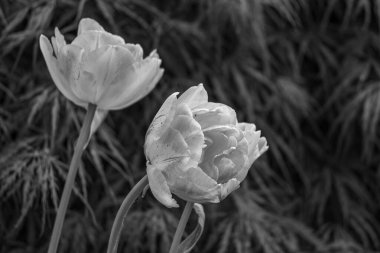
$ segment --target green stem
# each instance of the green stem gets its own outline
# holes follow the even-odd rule
[[[192,210],[193,204],[192,202],[187,202],[183,212],[180,219],[177,229],[175,233],[171,247],[169,253],[177,253],[176,251],[180,242],[187,223],[190,216]]]
[[[124,223],[125,218],[130,208],[141,193],[148,184],[148,179],[146,174],[132,189],[128,194],[124,200],[118,211],[116,216],[112,227],[109,241],[107,251],[107,253],[116,253],[119,241],[120,236]]]
[[[48,253],[56,253],[63,225],[63,223],[67,209],[71,193],[75,180],[76,175],[78,170],[80,160],[86,144],[90,134],[90,130],[92,121],[96,110],[96,105],[90,103],[88,106],[86,115],[76,144],[74,149],[74,153],[70,164],[69,171],[67,176],[58,210],[53,229],[52,235],[49,246]]]

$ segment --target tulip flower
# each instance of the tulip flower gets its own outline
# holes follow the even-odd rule
[[[155,51],[143,60],[143,49],[138,45],[126,44],[123,38],[107,32],[94,20],[87,18],[80,20],[77,37],[68,45],[63,36],[56,27],[55,32],[55,37],[52,37],[51,42],[42,34],[40,38],[40,47],[53,80],[60,92],[72,102],[87,109],[87,113],[76,144],[60,202],[49,247],[47,253],[56,253],[70,196],[77,172],[81,156],[91,137],[106,116],[108,110],[115,110],[124,108],[134,103],[148,94],[155,86],[164,73],[160,67],[161,61]]]
[[[77,37],[68,45],[63,36],[57,28],[55,30],[55,37],[52,37],[51,42],[42,34],[40,38],[40,47],[53,80],[57,87],[64,96],[74,103],[78,105],[86,108],[88,104],[95,104],[99,109],[108,110],[115,110],[124,108],[134,103],[148,94],[155,86],[163,74],[163,69],[159,67],[162,62],[155,51],[151,52],[149,56],[143,59],[143,51],[140,45],[126,44],[123,38],[105,31],[96,21],[88,18],[80,20]]]
[[[177,93],[172,94],[164,103],[153,120],[146,135],[145,147],[145,153],[147,160],[147,172],[150,188],[154,196],[163,204],[168,207],[179,207],[172,197],[172,193],[189,202],[203,203],[210,202],[215,203],[219,202],[238,187],[245,178],[254,161],[268,149],[266,140],[256,128],[255,124],[245,123],[238,123],[235,111],[230,107],[224,104],[208,102],[208,95],[202,84],[190,88],[177,99]]]

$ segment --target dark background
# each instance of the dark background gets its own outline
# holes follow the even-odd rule
[[[144,136],[148,126],[165,98],[175,91],[182,92],[191,86],[203,82],[211,100],[227,104],[236,109],[239,120],[255,123],[267,139],[271,149],[256,161],[242,187],[219,204],[205,204],[206,216],[205,231],[193,252],[258,252],[269,253],[380,252],[380,168],[379,135],[380,99],[380,2],[373,0],[342,1],[330,0],[181,0],[175,1],[129,0],[68,0],[56,1],[0,0],[0,252],[46,252],[61,192],[73,149],[85,111],[71,103],[60,94],[49,75],[38,44],[40,33],[50,37],[57,25],[69,43],[75,37],[79,20],[83,17],[95,18],[107,31],[120,35],[128,42],[141,44],[146,55],[156,47],[163,62],[164,76],[152,93],[129,108],[110,112],[84,154],[75,190],[65,222],[59,252],[105,252],[112,223],[119,206],[130,189],[145,173],[145,159],[143,153]],[[155,200],[150,191],[145,198],[137,201],[128,217],[121,239],[120,252],[167,252],[182,209],[168,209]],[[189,223],[188,232],[195,225],[195,214]]]

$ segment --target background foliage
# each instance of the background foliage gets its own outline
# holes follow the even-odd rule
[[[78,22],[82,17],[92,17],[101,23],[107,30],[122,36],[129,42],[142,44],[146,53],[157,47],[165,69],[164,78],[150,95],[131,107],[121,111],[111,112],[91,142],[84,156],[71,205],[65,223],[59,252],[105,252],[111,226],[118,207],[128,191],[146,173],[143,146],[145,131],[164,99],[174,91],[183,91],[190,86],[203,82],[212,99],[236,108],[240,120],[256,123],[270,145],[269,151],[255,163],[246,181],[238,191],[218,205],[206,205],[206,229],[194,252],[257,252],[274,253],[297,252],[380,252],[380,152],[380,57],[380,0],[339,1],[335,0],[186,0],[170,1],[138,0],[57,0],[0,0],[0,248],[2,252],[46,252],[59,198],[84,112],[68,101],[58,92],[49,75],[38,46],[38,37],[42,33],[50,37],[56,25],[69,40],[75,36]],[[149,194],[135,204],[122,236],[120,252],[167,252],[169,248],[181,210],[166,209]]]

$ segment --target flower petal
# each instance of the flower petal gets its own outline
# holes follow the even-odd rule
[[[260,156],[265,152],[268,150],[269,146],[268,147],[267,141],[265,137],[260,137],[258,144],[258,152],[256,154],[255,160],[256,159]]]
[[[96,21],[90,18],[82,18],[80,22],[79,21],[78,30],[78,35],[79,35],[84,32],[87,31],[93,30],[98,31],[104,31],[104,28]]]
[[[160,138],[153,142],[148,146],[146,146],[146,155],[149,160],[152,164],[165,164],[175,162],[184,159],[190,160],[190,156],[191,154],[187,144],[179,131],[169,126]]]
[[[217,182],[210,177],[198,167],[185,168],[180,166],[168,166],[165,170],[166,179],[170,189],[173,193],[183,199],[188,201],[200,203],[209,202],[216,203],[220,202],[222,194],[221,184],[217,184]]]
[[[61,93],[67,98],[74,103],[78,105],[86,108],[87,103],[78,98],[71,89],[69,80],[63,75],[58,66],[57,59],[53,55],[53,50],[51,45],[48,39],[44,35],[40,35],[40,47],[50,73],[54,82]]]
[[[115,110],[123,108],[128,106],[136,102],[148,94],[156,85],[163,74],[163,69],[160,68],[161,60],[157,58],[145,58],[142,63],[138,63],[135,67],[126,72],[126,76],[128,79],[123,81],[120,85],[124,85],[124,90],[117,99],[114,100],[114,103],[110,104],[107,109],[111,110]]]
[[[228,154],[224,154],[216,158],[214,163],[218,169],[219,175],[218,179],[217,180],[218,183],[223,183],[227,182],[230,178],[235,178],[238,173],[242,170],[245,170],[248,159],[247,154],[238,149],[232,149]]]
[[[239,172],[236,176],[237,180],[242,181],[246,176],[250,168],[255,160],[265,152],[266,152],[268,148],[266,138],[264,137],[260,137],[261,133],[261,131],[256,131],[256,127],[254,124],[244,123],[239,123],[238,126],[243,132],[244,136],[248,143],[248,161],[244,170],[239,171]]]
[[[178,99],[178,104],[185,103],[192,109],[202,104],[206,104],[208,100],[208,96],[206,91],[203,86],[203,84],[199,84],[198,86],[193,86],[186,90]]]
[[[230,193],[236,190],[240,187],[240,181],[234,178],[232,178],[227,182],[221,185],[221,200],[222,200],[227,197]]]
[[[104,84],[103,83],[107,80],[110,61],[112,57],[112,47],[102,47],[98,49],[93,51],[85,56],[82,62],[83,62],[80,69],[80,73],[76,79],[73,88],[74,93],[79,97],[89,102],[94,104],[98,104],[98,100],[100,95],[104,88]],[[98,107],[102,109],[107,109],[102,107]]]
[[[83,48],[86,52],[90,52],[102,47],[106,46],[119,45],[124,45],[125,42],[124,39],[119,36],[106,32],[91,30],[89,31],[85,31],[80,34],[73,40],[71,44]]]
[[[173,128],[179,131],[187,144],[190,151],[190,158],[195,162],[194,167],[197,165],[201,157],[202,152],[202,148],[204,144],[204,136],[200,126],[198,122],[193,119],[192,114],[190,110],[186,104],[181,104],[183,105],[178,106],[175,114],[174,119],[170,125]]]
[[[199,122],[203,129],[205,129],[217,125],[236,125],[237,123],[236,112],[230,107],[226,105],[218,103],[213,103],[209,102],[198,106],[193,109],[194,118]]]
[[[121,45],[125,48],[132,54],[135,61],[142,61],[143,59],[143,50],[139,44],[131,44],[127,43],[129,44]]]
[[[251,166],[254,161],[263,153],[268,149],[267,145],[266,140],[264,137],[260,137],[261,133],[261,131],[256,131],[256,127],[254,124],[244,123],[240,123],[238,124],[239,128],[243,131],[244,136],[248,143],[249,166]]]
[[[136,99],[137,95],[135,97],[131,98],[130,94],[126,94],[126,90],[129,90],[131,85],[133,85],[138,77],[134,68],[134,57],[131,52],[123,47],[119,46],[114,46],[111,48],[112,52],[112,56],[109,60],[109,64],[108,68],[107,77],[104,81],[100,95],[98,99],[98,106],[105,109],[115,109],[117,105],[126,101],[129,102]],[[126,100],[125,96],[128,96],[129,101]]]
[[[75,93],[72,86],[75,80],[77,80],[80,74],[80,70],[81,62],[83,55],[83,49],[74,45],[69,44],[62,47],[60,49],[57,55],[57,63],[59,68],[61,72],[68,80],[74,93]],[[82,101],[81,97],[77,97],[80,98]]]
[[[204,133],[213,132],[219,132],[223,133],[227,136],[233,136],[237,139],[239,139],[240,136],[242,131],[235,126],[233,125],[218,125],[210,127],[209,127],[205,129],[202,129]]]
[[[60,32],[58,28],[56,26],[55,31],[55,38],[53,35],[52,39],[52,43],[55,55],[57,56],[62,47],[66,45],[66,42],[63,36]]]
[[[95,92],[94,97],[94,101],[98,106],[100,108],[108,110],[110,105],[116,101],[124,91],[125,87],[125,75],[128,69],[133,63],[133,57],[129,51],[119,46],[105,46],[88,53],[83,60],[83,66],[81,70],[84,75],[83,84],[82,85],[91,87]]]
[[[215,180],[217,180],[219,176],[218,168],[214,165],[214,160],[216,156],[222,154],[223,151],[229,149],[229,139],[223,132],[213,131],[204,132],[206,143],[206,147],[203,152],[202,162],[199,165],[206,174]]]
[[[165,101],[155,116],[146,133],[145,150],[149,147],[148,146],[152,144],[152,142],[157,140],[161,134],[163,129],[164,124],[168,116],[170,110],[172,109],[173,105],[177,99],[178,92],[176,92],[169,96]]]
[[[170,208],[173,207],[180,207],[177,203],[173,198],[168,185],[165,177],[159,168],[156,167],[148,164],[147,169],[147,174],[149,182],[149,185],[152,192],[156,199],[166,206]]]

